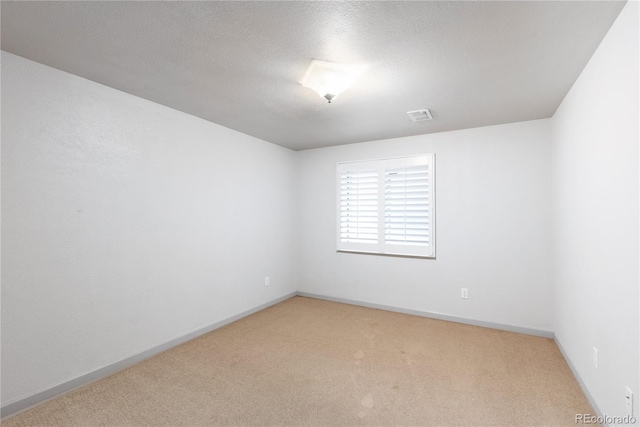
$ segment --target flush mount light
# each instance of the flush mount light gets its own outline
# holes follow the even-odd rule
[[[301,82],[302,85],[313,90],[330,103],[341,93],[350,87],[355,80],[364,70],[364,66],[356,66],[316,60],[313,59]]]

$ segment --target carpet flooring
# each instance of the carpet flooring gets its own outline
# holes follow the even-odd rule
[[[537,337],[302,297],[295,297],[174,348],[125,370],[2,421],[4,427],[31,426],[179,426],[228,425],[240,426],[305,425],[328,426],[409,426],[465,426],[574,425],[575,414],[594,413],[553,340]]]

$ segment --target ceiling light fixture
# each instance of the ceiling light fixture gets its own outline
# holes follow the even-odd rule
[[[317,60],[312,61],[301,82],[302,86],[313,90],[330,103],[341,93],[350,87],[355,80],[364,70],[364,66],[353,66]]]

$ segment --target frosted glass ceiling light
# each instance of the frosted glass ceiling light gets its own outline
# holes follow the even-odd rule
[[[301,82],[303,86],[313,90],[330,103],[341,93],[350,87],[355,80],[364,70],[364,66],[353,66],[317,60],[312,61]]]

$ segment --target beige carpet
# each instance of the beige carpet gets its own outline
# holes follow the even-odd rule
[[[4,427],[47,425],[74,426],[102,426],[299,425],[363,425],[464,426],[573,425],[576,413],[594,413],[553,341],[548,339],[300,297],[295,297],[180,346],[114,375],[2,421]]]

